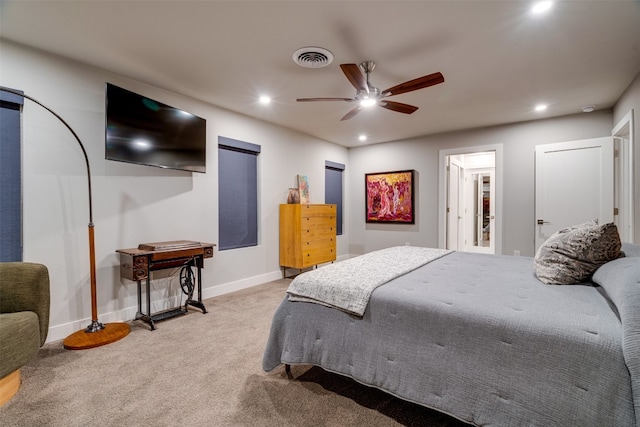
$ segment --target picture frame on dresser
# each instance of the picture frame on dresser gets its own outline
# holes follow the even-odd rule
[[[369,173],[365,174],[365,183],[366,223],[380,223],[415,224],[414,192],[415,170],[401,170],[391,172]]]
[[[309,179],[307,175],[298,175],[297,178],[298,182],[299,198],[299,203],[304,204],[311,204],[310,198],[309,187]]]

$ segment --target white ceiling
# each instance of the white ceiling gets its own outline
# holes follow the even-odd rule
[[[196,1],[184,0],[162,1],[0,1],[1,37],[52,52],[235,111],[349,147],[361,145],[356,136],[366,132],[369,144],[449,131],[579,113],[584,105],[597,105],[597,109],[611,108],[640,69],[640,1],[592,0],[557,1],[547,15],[533,16],[530,11],[533,2],[513,0],[385,1]],[[420,107],[412,116],[377,108],[364,111],[348,121],[339,121],[354,105],[346,102],[297,103],[296,97],[352,97],[356,92],[340,70],[339,63],[359,63],[368,59],[378,63],[370,81],[381,90],[439,70],[445,76],[445,83],[389,99]],[[329,67],[310,69],[294,64],[291,54],[304,46],[318,46],[330,50],[336,59]],[[274,100],[267,108],[256,101],[259,95],[269,94]],[[534,112],[534,105],[546,102],[550,107],[543,113]]]

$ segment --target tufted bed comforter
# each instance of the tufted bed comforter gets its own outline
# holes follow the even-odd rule
[[[400,398],[433,408],[475,425],[520,426],[636,426],[635,413],[640,411],[640,258],[628,257],[609,262],[597,271],[591,283],[567,286],[552,286],[541,283],[535,276],[532,258],[453,252],[388,282],[373,291],[363,317],[310,302],[293,302],[285,298],[275,313],[263,360],[263,370],[270,371],[282,364],[309,364],[350,377],[364,384],[379,388]]]

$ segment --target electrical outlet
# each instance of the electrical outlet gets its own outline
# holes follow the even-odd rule
[[[516,256],[520,256],[520,250],[514,250],[514,254],[512,255]]]

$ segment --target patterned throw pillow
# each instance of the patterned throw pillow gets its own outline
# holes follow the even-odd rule
[[[593,273],[602,265],[621,256],[621,243],[617,228],[613,223],[598,225],[596,220],[582,224],[562,229],[550,236],[544,244],[538,250],[534,259],[536,276],[545,284],[565,285],[582,283],[588,280]]]

